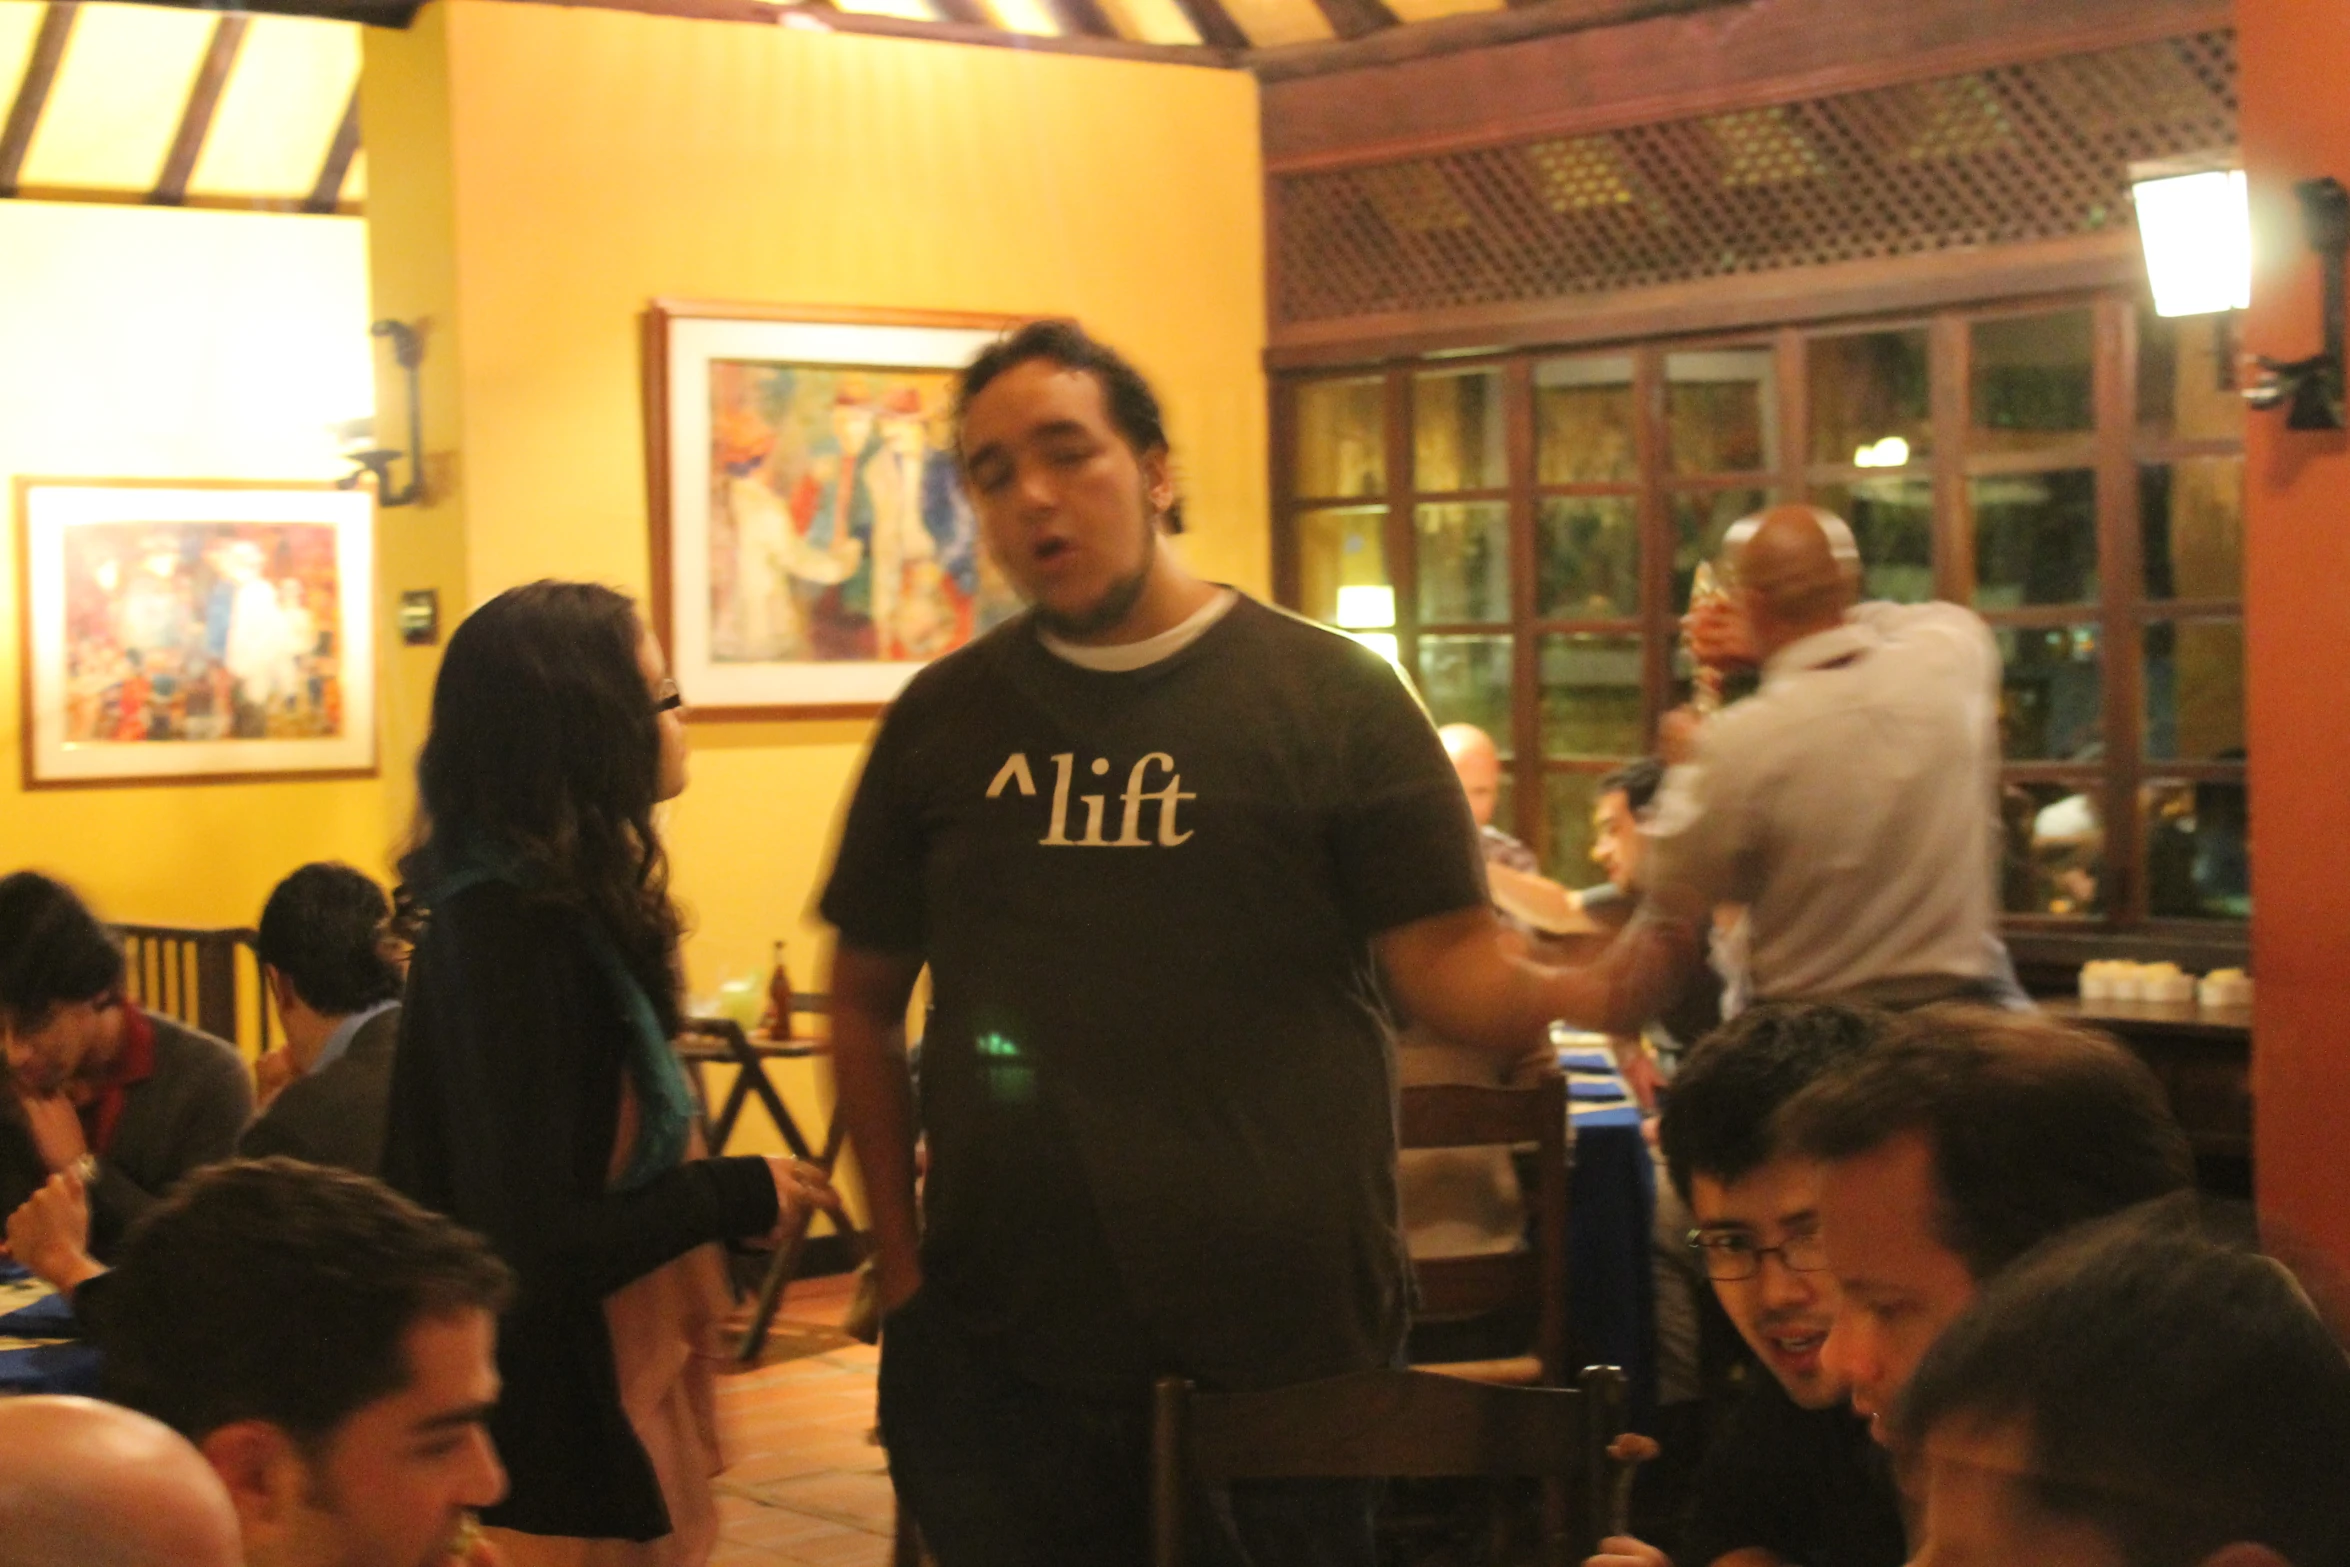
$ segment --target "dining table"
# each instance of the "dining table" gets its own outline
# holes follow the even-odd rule
[[[84,1339],[68,1300],[13,1261],[0,1258],[0,1397],[34,1394],[95,1394],[99,1388],[100,1351]]]

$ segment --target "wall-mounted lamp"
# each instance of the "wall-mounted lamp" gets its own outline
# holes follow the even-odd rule
[[[354,489],[365,474],[375,477],[379,506],[387,508],[423,504],[425,500],[419,367],[423,350],[422,332],[416,327],[390,319],[374,322],[371,335],[390,338],[396,362],[405,372],[408,397],[408,452],[380,447],[346,454],[359,468],[339,481],[337,488]],[[391,479],[390,464],[405,454],[411,471],[407,485],[397,487]]]
[[[2167,318],[2247,308],[2250,296],[2251,250],[2246,177],[2229,156],[2131,165],[2130,173],[2143,250],[2157,314]]]
[[[2345,254],[2350,251],[2350,190],[2329,176],[2295,182],[2295,193],[2300,203],[2306,240],[2319,257],[2323,331],[2321,350],[2306,358],[2287,362],[2258,357],[2263,376],[2243,393],[2248,403],[2261,410],[2287,404],[2286,428],[2298,430],[2341,430],[2345,428]]]

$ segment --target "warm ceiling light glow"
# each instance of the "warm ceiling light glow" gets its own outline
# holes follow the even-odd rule
[[[2210,171],[2140,179],[2132,185],[2141,237],[2157,313],[2169,318],[2247,308],[2250,294],[2251,250],[2246,178],[2241,170]]]
[[[1357,585],[1337,588],[1336,623],[1343,628],[1373,628],[1392,627],[1395,623],[1395,601],[1392,587],[1384,585]]]
[[[1353,640],[1378,654],[1389,663],[1400,669],[1400,643],[1396,634],[1384,632],[1351,632],[1346,634]]]
[[[1885,437],[1870,445],[1862,446],[1855,451],[1853,462],[1857,468],[1896,468],[1906,465],[1910,461],[1911,451],[1909,445],[1903,437],[1895,435]]]

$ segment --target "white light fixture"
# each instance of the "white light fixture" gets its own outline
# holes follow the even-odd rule
[[[1904,466],[1910,461],[1911,451],[1908,443],[1903,437],[1893,435],[1857,449],[1853,461],[1857,468],[1895,468]]]
[[[2246,176],[2241,169],[2210,167],[2206,158],[2202,167],[2170,163],[2132,164],[2130,172],[2143,250],[2158,315],[2176,317],[2243,309],[2250,303],[2251,245]]]
[[[1387,632],[1347,632],[1347,636],[1378,654],[1388,662],[1400,668],[1400,642],[1395,634]]]
[[[1340,586],[1337,590],[1336,623],[1340,628],[1361,629],[1392,627],[1396,623],[1394,590],[1388,585]]]

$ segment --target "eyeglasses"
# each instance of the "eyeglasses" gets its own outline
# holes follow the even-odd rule
[[[1776,1254],[1791,1272],[1817,1272],[1827,1267],[1823,1246],[1817,1231],[1791,1235],[1778,1246],[1756,1246],[1752,1236],[1740,1232],[1693,1229],[1686,1235],[1686,1244],[1701,1256],[1708,1278],[1727,1283],[1756,1277],[1764,1257]]]
[[[678,710],[685,706],[685,701],[674,679],[665,678],[655,687],[653,710],[656,715]]]

